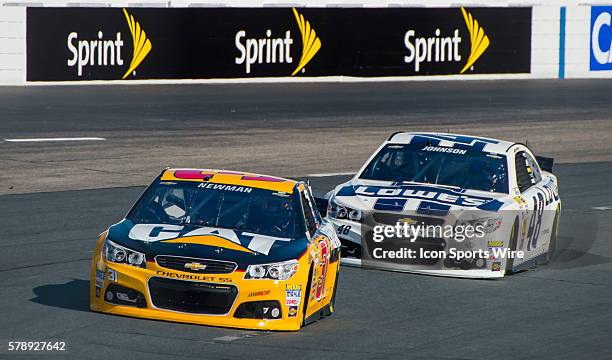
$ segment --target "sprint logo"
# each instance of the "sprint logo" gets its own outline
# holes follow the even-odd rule
[[[408,55],[404,56],[404,62],[408,64],[413,64],[415,73],[421,71],[421,64],[434,62],[436,63],[453,62],[458,63],[463,61],[463,57],[459,52],[459,46],[463,39],[460,35],[459,29],[455,29],[451,35],[447,36],[442,36],[440,29],[436,29],[433,37],[418,37],[416,31],[411,29],[406,32],[404,36],[404,45],[408,51]],[[462,7],[461,10],[470,38],[470,52],[463,67],[458,73],[462,74],[467,71],[482,55],[486,50],[490,44],[489,37],[485,34],[485,30],[481,27],[476,19]]]
[[[249,38],[245,30],[238,31],[235,36],[235,46],[239,53],[235,60],[236,65],[244,65],[245,73],[250,74],[255,64],[293,64],[292,48],[294,41],[290,30],[286,30],[282,36],[278,37],[272,37],[272,30],[267,29],[263,38]],[[321,48],[321,41],[318,37],[315,31],[307,20],[293,7],[293,11],[302,39],[302,46],[300,58],[291,76],[295,76],[299,72],[310,62]]]
[[[79,36],[77,32],[71,32],[67,38],[67,46],[72,56],[67,62],[68,67],[76,67],[78,76],[82,77],[84,67],[94,67],[123,66],[124,62],[122,50],[124,45],[121,32],[116,32],[115,36],[107,40],[103,32],[100,29],[97,34],[97,39],[89,40],[79,40]],[[131,34],[133,46],[133,53],[127,71],[123,74],[122,79],[126,79],[130,74],[135,73],[136,70],[152,49],[152,45],[145,32],[133,16],[123,9],[124,15]]]

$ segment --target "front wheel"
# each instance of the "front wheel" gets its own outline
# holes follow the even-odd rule
[[[311,265],[308,276],[308,280],[306,288],[304,293],[303,294],[304,298],[303,302],[302,317],[302,323],[301,325],[302,327],[308,324],[306,323],[307,315],[306,317],[307,311],[310,293],[312,280],[313,272],[313,265]]]
[[[557,207],[553,224],[551,231],[550,239],[548,249],[544,260],[541,264],[547,264],[551,261],[553,256],[556,251],[557,245],[558,229],[558,225],[560,214],[560,209],[561,208]]]
[[[331,298],[329,306],[329,315],[333,314],[335,307],[336,294],[337,292],[338,280],[340,269],[340,265],[339,260],[338,258],[338,263],[335,280],[334,282],[332,298]]]
[[[509,251],[516,251],[518,239],[519,231],[519,221],[518,217],[516,217],[514,222],[510,236],[509,245]],[[514,261],[514,257],[507,259],[505,271],[505,274],[512,274],[513,265]]]

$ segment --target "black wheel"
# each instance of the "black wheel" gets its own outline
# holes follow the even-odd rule
[[[518,217],[517,217],[514,222],[510,236],[509,246],[508,246],[510,251],[516,251],[518,239],[519,231],[519,222]],[[506,264],[505,273],[508,274],[512,274],[512,270],[514,261],[514,258],[508,258]]]
[[[308,282],[304,293],[303,310],[303,315],[302,326],[308,325],[306,323],[306,312],[308,307],[308,303],[310,294],[311,286],[313,271],[313,265],[311,265],[309,272],[308,278]]]
[[[541,264],[547,264],[550,262],[556,251],[557,245],[558,227],[558,223],[560,215],[560,209],[561,208],[557,207],[553,224],[551,231],[551,234],[548,248],[545,259]]]
[[[334,312],[335,306],[335,302],[337,289],[339,274],[340,267],[338,263],[334,285],[333,290],[332,298],[329,305],[329,315],[333,314]]]

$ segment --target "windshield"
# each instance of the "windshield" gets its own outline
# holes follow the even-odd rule
[[[210,183],[159,181],[149,188],[126,217],[135,223],[155,223],[179,225],[192,225],[223,228],[283,238],[293,238],[296,233],[296,228],[299,224],[296,209],[299,205],[292,194],[241,186]]]
[[[508,193],[506,162],[505,157],[496,154],[436,146],[408,145],[400,145],[388,144],[373,159],[359,177],[365,179],[400,182],[416,182],[443,185],[491,192]]]

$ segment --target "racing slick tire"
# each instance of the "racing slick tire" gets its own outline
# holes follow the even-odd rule
[[[306,325],[311,322],[307,322],[307,318],[306,314],[310,295],[312,279],[313,271],[313,266],[315,265],[311,265],[308,275],[308,281],[304,294],[304,298],[302,312],[302,322],[301,327],[306,326]]]
[[[516,217],[514,222],[510,236],[509,247],[508,245],[509,251],[515,251],[517,247],[518,238],[519,232],[519,221],[518,217]],[[509,258],[506,263],[505,274],[511,274],[513,273],[512,269],[513,269],[514,258]]]
[[[552,259],[556,251],[557,245],[558,229],[558,225],[560,214],[560,207],[557,207],[553,224],[551,231],[551,235],[547,252],[545,258],[541,264],[548,264]]]

